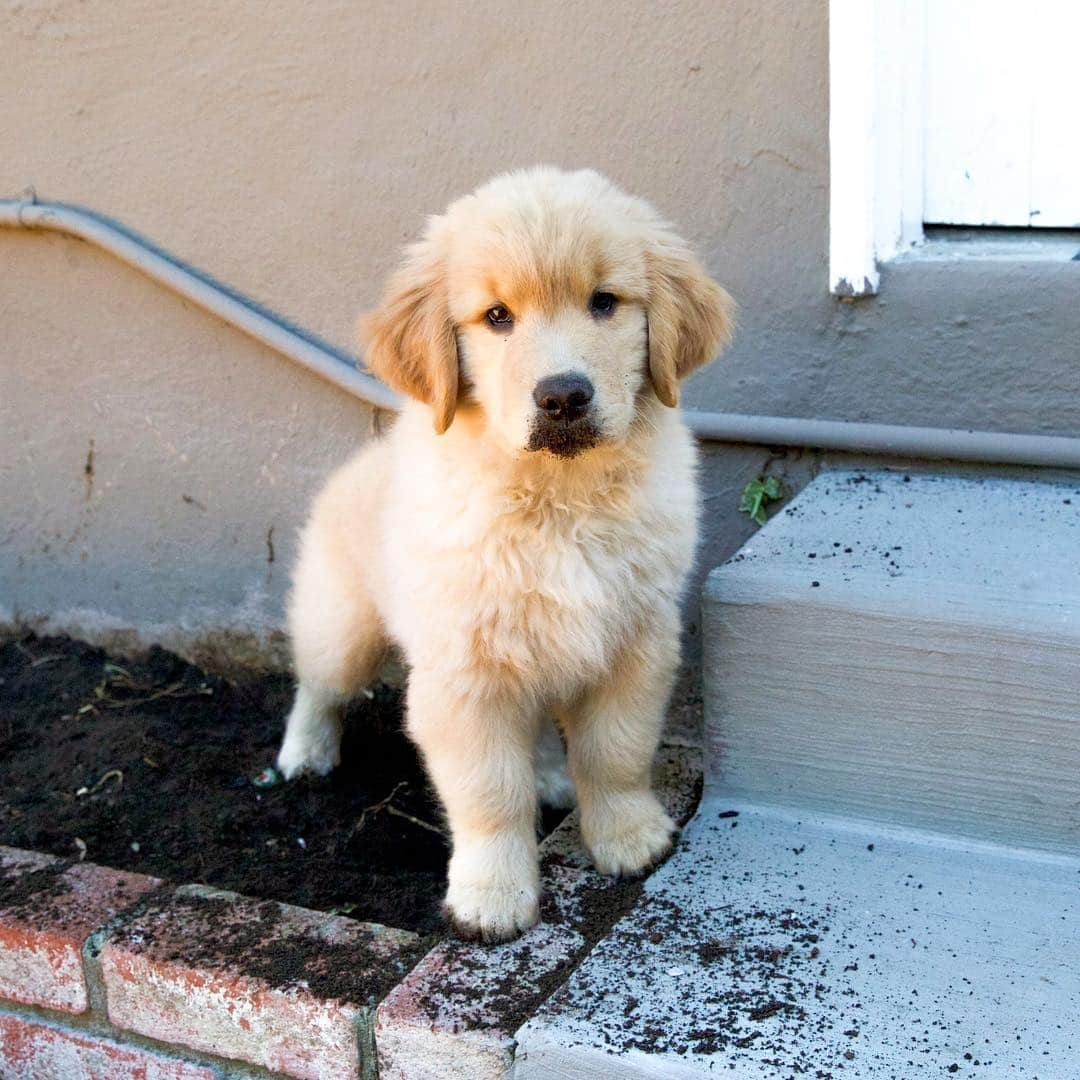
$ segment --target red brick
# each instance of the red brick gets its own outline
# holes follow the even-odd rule
[[[6,1080],[151,1080],[214,1080],[217,1072],[208,1068],[81,1032],[68,1031],[53,1025],[0,1014],[0,1075]]]
[[[494,947],[447,940],[435,947],[378,1008],[375,1030],[381,1080],[495,1080],[508,1076],[513,1060],[515,1031],[567,976],[585,947],[585,938],[563,924],[540,924],[515,941]]]
[[[371,1026],[373,1007],[409,968],[415,957],[415,935],[281,904],[188,885],[146,904],[104,938],[99,959],[112,1023],[155,1039],[255,1064],[295,1077],[328,1080],[374,1075]]]
[[[0,996],[26,1004],[38,1005],[74,1013],[84,1012],[89,1004],[81,948],[91,933],[161,883],[158,879],[86,864],[68,864],[41,854],[0,847]]]

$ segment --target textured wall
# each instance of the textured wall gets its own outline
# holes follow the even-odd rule
[[[1,30],[9,46],[0,79],[4,99],[21,103],[0,118],[5,153],[0,161],[0,191],[11,194],[32,183],[42,196],[81,202],[114,216],[239,288],[338,342],[349,342],[356,309],[374,299],[401,243],[418,233],[423,217],[499,170],[540,162],[600,168],[634,191],[652,199],[683,225],[752,310],[777,303],[788,282],[803,280],[801,298],[817,294],[824,272],[827,135],[824,2],[797,1],[576,3],[323,2],[303,7],[200,0],[179,7],[156,0],[128,0],[123,9],[60,0],[7,8]]]
[[[827,295],[828,173],[827,5],[824,0],[760,0],[592,3],[321,3],[298,7],[241,2],[130,0],[122,7],[53,0],[0,6],[0,37],[7,45],[0,71],[0,196],[34,185],[41,197],[82,203],[108,214],[337,344],[350,347],[355,313],[374,301],[401,244],[417,232],[424,216],[497,171],[540,161],[598,167],[676,219],[741,304],[741,330],[728,359],[695,377],[686,403],[720,410],[1068,433],[1080,427],[1080,265],[903,265],[886,271],[881,298],[846,305]],[[2,361],[0,459],[0,607],[38,613],[90,605],[124,623],[166,624],[175,612],[230,610],[241,625],[256,608],[269,626],[280,601],[280,564],[266,577],[264,536],[272,523],[287,561],[292,528],[312,487],[371,426],[367,411],[77,242],[0,232]],[[735,514],[736,490],[769,454],[742,449],[710,451],[707,565],[728,552],[749,527]],[[101,473],[87,499],[81,471],[92,436]],[[93,539],[84,556],[77,540],[55,546],[79,528]],[[146,559],[138,582],[115,570]]]
[[[373,432],[373,411],[77,240],[0,232],[0,259],[4,273],[0,325],[20,331],[5,334],[0,377],[0,624],[13,616],[50,616],[54,625],[123,645],[135,629],[140,639],[215,649],[227,631],[229,653],[256,656],[275,641],[285,580],[306,502],[333,462],[340,461]]]

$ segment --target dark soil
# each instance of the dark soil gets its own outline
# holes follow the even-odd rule
[[[68,639],[28,637],[0,644],[0,843],[159,876],[179,883],[196,882],[424,932],[438,928],[448,849],[439,808],[414,749],[401,730],[401,694],[383,687],[352,710],[347,722],[342,766],[326,779],[306,779],[261,790],[251,782],[274,760],[291,696],[291,679],[279,675],[232,682],[207,674],[159,648],[140,660],[114,660],[98,649]]]

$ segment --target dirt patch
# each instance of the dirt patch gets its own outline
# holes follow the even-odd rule
[[[18,912],[31,905],[38,905],[68,895],[72,888],[71,883],[63,877],[70,864],[62,861],[36,869],[0,870],[0,910],[7,912]]]
[[[427,934],[443,929],[441,909],[449,847],[439,805],[416,752],[402,730],[403,694],[378,686],[372,700],[360,700],[347,714],[341,766],[329,777],[261,787],[256,782],[275,758],[294,688],[290,677],[255,673],[228,678],[209,673],[158,647],[139,659],[121,659],[71,638],[26,636],[0,642],[0,844],[57,855],[68,865],[83,860],[181,883],[197,883]],[[642,879],[613,882],[586,891],[583,934],[595,941],[639,898]],[[668,725],[681,734],[701,728],[698,680],[684,673],[673,696]],[[0,882],[0,895],[39,891],[63,871],[61,867]],[[543,832],[554,829],[566,812],[544,811]],[[544,921],[557,920],[551,897],[544,897]]]
[[[159,876],[177,882],[197,882],[321,910],[342,910],[355,918],[425,932],[438,928],[448,850],[438,805],[412,746],[401,731],[401,694],[385,688],[353,709],[347,723],[342,765],[331,777],[260,789],[251,782],[275,757],[291,695],[291,679],[277,675],[230,681],[209,674],[158,648],[141,660],[113,660],[102,651],[69,639],[28,637],[0,644],[0,843]]]

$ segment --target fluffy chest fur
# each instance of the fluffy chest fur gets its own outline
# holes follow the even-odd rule
[[[676,601],[688,571],[696,533],[697,504],[693,476],[693,450],[680,424],[648,433],[650,441],[661,440],[666,452],[621,453],[577,471],[560,462],[537,461],[537,468],[516,469],[491,461],[461,469],[453,444],[402,437],[394,458],[395,492],[386,509],[383,550],[387,599],[383,615],[389,630],[414,665],[457,673],[467,669],[486,679],[503,680],[536,696],[571,695],[609,669],[624,643],[647,628],[652,613]]]

